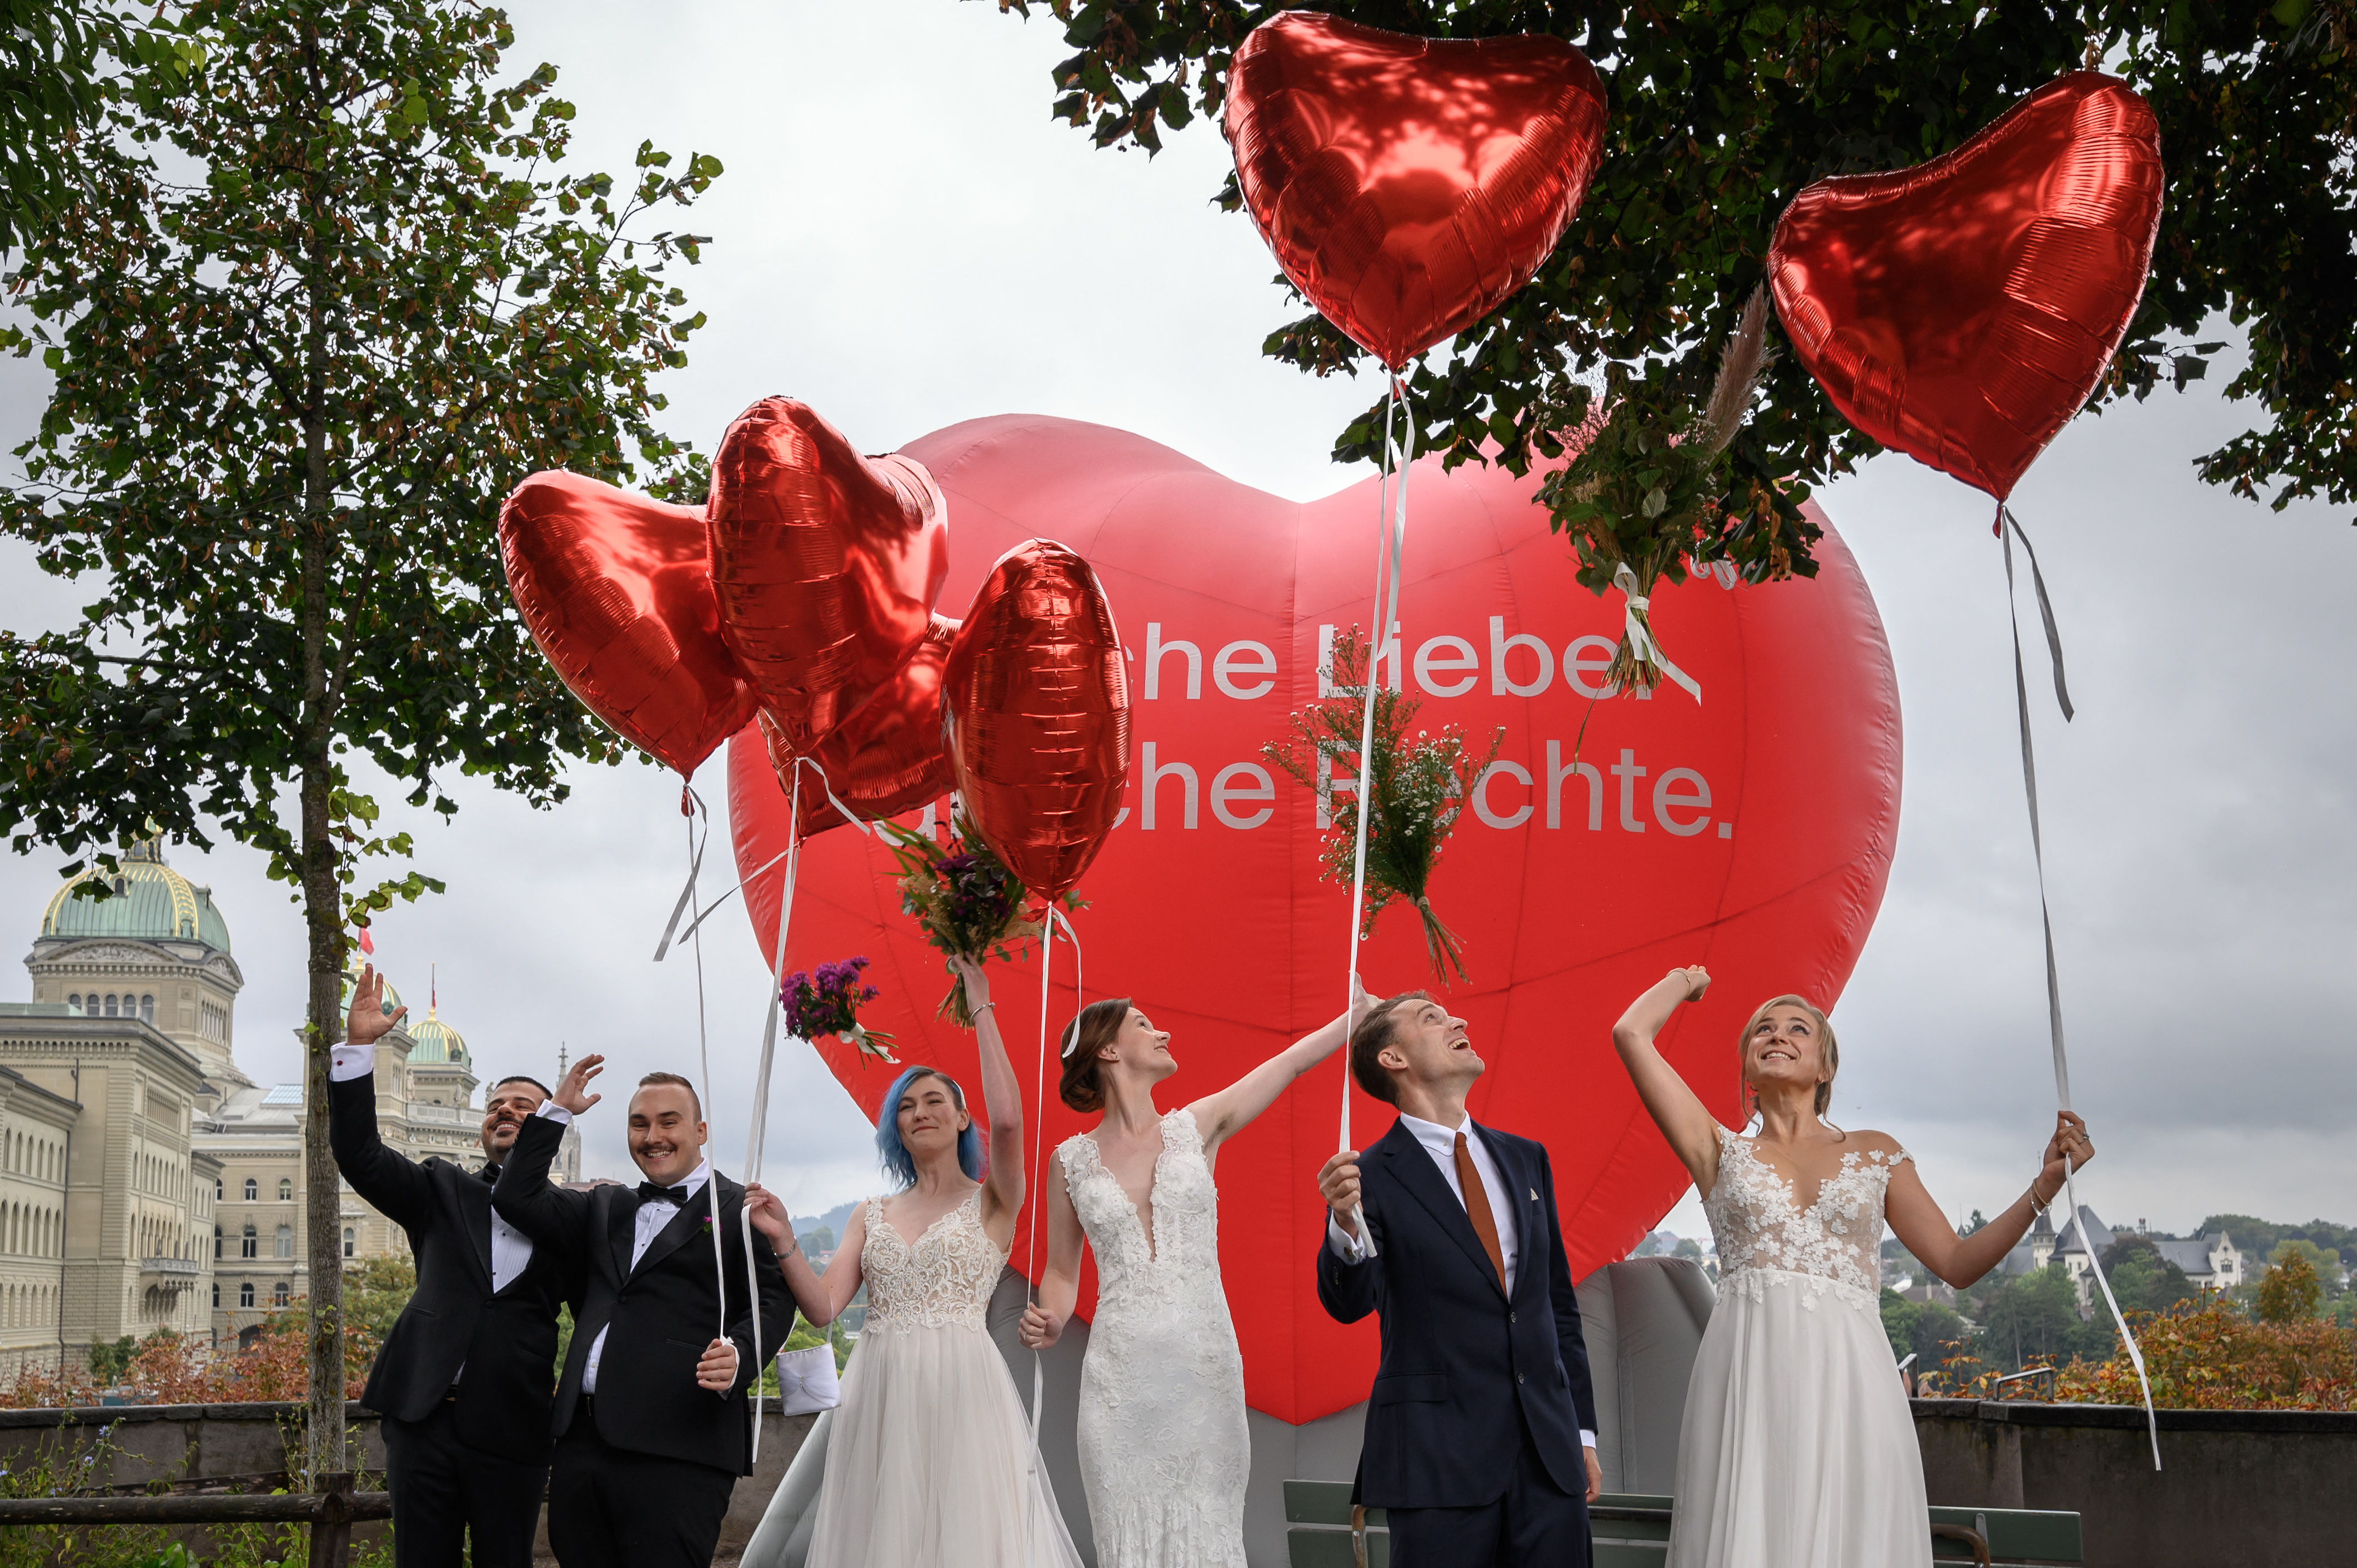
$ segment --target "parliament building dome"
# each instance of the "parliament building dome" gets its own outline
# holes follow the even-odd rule
[[[408,1031],[414,1042],[406,1058],[414,1065],[448,1064],[462,1067],[471,1066],[470,1055],[462,1036],[457,1031],[440,1020],[436,1013],[429,1009],[429,1016],[423,1022],[410,1026]]]
[[[148,839],[130,847],[121,857],[120,869],[110,877],[96,866],[62,886],[49,900],[42,919],[38,939],[53,941],[112,938],[145,941],[194,941],[223,955],[231,952],[231,939],[223,918],[207,888],[197,886],[165,864],[160,839]],[[103,898],[78,896],[77,888],[92,882],[107,884],[111,893]]]

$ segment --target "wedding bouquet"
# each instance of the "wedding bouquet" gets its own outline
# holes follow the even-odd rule
[[[1027,891],[960,810],[952,816],[946,842],[884,819],[876,822],[900,867],[897,875],[903,911],[914,918],[930,945],[946,954],[979,964],[988,956],[1009,959],[1008,944],[1039,937],[1044,929],[1044,918],[1024,917]],[[974,1025],[963,980],[952,969],[953,982],[936,1014],[967,1028]],[[1060,900],[1068,911],[1086,906],[1069,892]]]
[[[860,976],[870,961],[866,956],[858,956],[840,962],[820,964],[815,974],[798,971],[786,977],[781,989],[783,1018],[790,1032],[800,1038],[813,1042],[829,1034],[857,1049],[863,1069],[870,1058],[899,1065],[891,1051],[893,1036],[866,1028],[857,1021],[857,1008],[881,994],[876,986],[862,983]]]
[[[1477,779],[1496,756],[1505,734],[1501,726],[1485,753],[1473,754],[1459,725],[1445,726],[1438,735],[1408,729],[1421,703],[1383,687],[1374,701],[1362,936],[1372,936],[1377,915],[1393,901],[1405,900],[1418,912],[1435,979],[1448,984],[1448,969],[1466,980],[1461,940],[1441,922],[1426,893],[1440,854]],[[1331,823],[1319,851],[1324,875],[1346,888],[1353,885],[1360,804],[1355,789],[1370,651],[1355,627],[1335,639],[1329,686],[1334,693],[1290,714],[1286,738],[1263,745],[1262,755],[1327,802]],[[1333,783],[1347,778],[1353,787],[1348,805],[1333,800]]]
[[[1706,404],[1690,412],[1658,376],[1639,386],[1623,379],[1608,389],[1604,412],[1591,419],[1582,451],[1542,485],[1536,499],[1551,510],[1551,528],[1568,533],[1578,563],[1577,580],[1598,596],[1616,585],[1631,597],[1628,625],[1606,676],[1624,693],[1653,690],[1665,676],[1690,684],[1661,651],[1652,635],[1646,602],[1662,578],[1677,584],[1718,564],[1724,583],[1792,575],[1794,567],[1772,492],[1755,481],[1743,496],[1726,495],[1727,451],[1744,422],[1754,392],[1775,357],[1765,346],[1767,303],[1764,288],[1749,299],[1725,348]]]

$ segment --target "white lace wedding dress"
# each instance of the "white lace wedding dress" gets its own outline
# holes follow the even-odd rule
[[[1681,1435],[1668,1568],[1928,1568],[1932,1561],[1924,1481],[1917,1437],[1878,1313],[1878,1255],[1888,1178],[1907,1154],[1850,1153],[1808,1208],[1746,1140],[1722,1128],[1717,1184],[1704,1202],[1719,1253],[1718,1297],[1692,1372]]]
[[[1151,1192],[1151,1246],[1134,1204],[1087,1135],[1072,1137],[1059,1148],[1059,1163],[1098,1263],[1099,1292],[1083,1369],[1078,1412],[1078,1450],[1100,1568],[1246,1568],[1242,1532],[1250,1456],[1241,1359],[1218,1268],[1216,1188],[1191,1112],[1181,1109],[1164,1115]]]
[[[910,1244],[885,1219],[881,1197],[866,1201],[861,1263],[870,1305],[846,1369],[833,1424],[807,1560],[808,1568],[1079,1568],[1080,1559],[1064,1526],[1043,1467],[1033,1465],[1027,1414],[1001,1354],[985,1329],[985,1313],[1006,1259],[982,1228],[979,1188]]]

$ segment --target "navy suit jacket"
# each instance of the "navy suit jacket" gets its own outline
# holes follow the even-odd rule
[[[1376,1256],[1354,1264],[1335,1256],[1321,1217],[1317,1264],[1319,1301],[1332,1318],[1351,1324],[1375,1311],[1381,1323],[1381,1359],[1369,1401],[1353,1501],[1383,1508],[1476,1507],[1501,1497],[1514,1474],[1524,1430],[1555,1486],[1583,1499],[1587,1483],[1579,1430],[1596,1428],[1595,1408],[1579,1313],[1560,1233],[1549,1160],[1538,1143],[1480,1126],[1513,1201],[1519,1239],[1515,1285],[1510,1300],[1460,1202],[1424,1147],[1397,1122],[1361,1159],[1361,1201]]]

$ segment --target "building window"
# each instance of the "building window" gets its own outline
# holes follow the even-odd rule
[[[291,1200],[294,1195],[293,1186],[291,1179],[282,1177],[278,1184],[278,1199],[283,1202]]]
[[[243,1199],[251,1203],[258,1198],[258,1183],[255,1177],[247,1177],[243,1184]]]
[[[211,1288],[211,1304],[214,1310],[218,1311],[221,1307],[221,1287],[219,1283],[215,1282]]]
[[[213,1230],[214,1245],[213,1256],[217,1260],[221,1259],[223,1254],[224,1235],[221,1228],[217,1224]]]
[[[83,999],[81,993],[76,993],[70,994],[68,999],[68,1004],[71,1013],[75,1015],[81,1015],[82,1011]]]
[[[113,1017],[117,1015],[117,995],[108,993],[103,999],[103,1016]]]
[[[292,1258],[293,1254],[293,1232],[290,1226],[282,1223],[276,1229],[274,1239],[275,1250],[274,1256],[283,1259]]]
[[[250,1259],[258,1256],[258,1243],[256,1228],[249,1222],[243,1229],[242,1235],[242,1257]]]
[[[254,1305],[254,1290],[252,1282],[241,1282],[239,1293],[239,1306],[251,1309]]]
[[[356,1257],[356,1235],[354,1228],[345,1227],[342,1232],[342,1245],[343,1256],[347,1259]]]
[[[289,1305],[289,1288],[286,1281],[281,1280],[274,1284],[273,1294],[273,1304],[274,1307],[285,1308]]]
[[[153,1025],[155,1014],[155,997],[151,994],[143,994],[140,1000],[140,1016],[144,1023]]]

